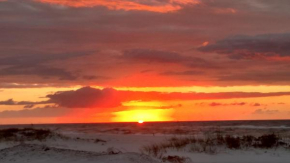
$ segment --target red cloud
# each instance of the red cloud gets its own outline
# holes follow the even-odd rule
[[[112,108],[122,106],[122,102],[133,101],[163,101],[186,100],[201,100],[224,99],[243,98],[264,97],[290,95],[290,92],[264,93],[259,93],[255,92],[251,93],[241,92],[212,93],[185,93],[175,92],[171,93],[155,92],[128,91],[120,91],[110,88],[99,89],[88,87],[84,87],[77,90],[58,92],[46,96],[50,100],[39,102],[31,102],[27,101],[23,102],[15,102],[11,99],[6,101],[0,101],[0,104],[5,105],[24,105],[31,104],[29,105],[38,104],[49,104],[53,103],[61,107],[70,108]],[[227,105],[246,105],[245,102],[233,103],[228,104],[218,103],[211,103],[210,106]]]
[[[79,108],[104,107],[117,107],[122,105],[122,102],[131,101],[161,101],[184,100],[195,100],[218,99],[246,98],[257,97],[262,97],[277,96],[290,95],[290,92],[265,93],[259,93],[253,92],[255,93],[236,92],[218,93],[183,93],[175,92],[171,93],[153,92],[129,91],[120,91],[110,88],[106,88],[102,90],[89,87],[85,87],[74,91],[70,91],[58,92],[54,94],[48,95],[46,96],[49,98],[48,103],[54,103],[62,107]],[[232,103],[229,105],[244,105],[247,103],[242,102],[240,103]]]
[[[88,7],[103,6],[111,10],[120,10],[131,11],[129,10],[146,11],[164,13],[177,11],[181,9],[183,5],[192,4],[197,4],[200,2],[197,0],[171,0],[167,3],[158,1],[149,2],[145,3],[141,3],[137,1],[131,0],[36,0],[43,3],[47,3],[61,5],[78,8],[79,7]]]

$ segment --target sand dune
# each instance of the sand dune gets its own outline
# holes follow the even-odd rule
[[[66,149],[62,149],[51,147],[40,145],[25,144],[21,144],[10,148],[2,149],[0,152],[0,162],[3,163],[61,163],[156,163],[159,162],[153,159],[148,156],[136,153],[112,154],[106,154],[91,152],[72,150]]]

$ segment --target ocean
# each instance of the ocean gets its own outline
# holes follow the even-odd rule
[[[290,135],[290,120],[251,120],[247,121],[202,121],[180,122],[145,122],[141,124],[137,123],[88,123],[66,124],[40,124],[18,125],[1,125],[0,129],[7,128],[25,128],[29,127],[47,129],[63,133],[70,133],[93,134],[97,133],[116,134],[151,134],[155,135],[159,134],[182,135],[186,135],[209,134],[216,133],[236,135],[243,135],[247,134],[256,135],[272,133],[283,135]]]

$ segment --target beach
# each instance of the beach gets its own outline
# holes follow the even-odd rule
[[[35,125],[28,129],[29,125],[19,126],[18,135],[17,140],[0,141],[0,159],[1,163],[19,162],[36,163],[40,162],[45,163],[52,163],[50,162],[60,163],[67,162],[76,163],[80,162],[85,163],[97,162],[98,163],[139,163],[172,162],[207,163],[266,163],[286,163],[290,160],[288,138],[289,129],[287,125],[283,126],[279,126],[280,122],[272,122],[267,128],[263,127],[252,122],[253,127],[238,124],[234,125],[238,122],[227,122],[226,125],[232,124],[232,126],[213,126],[209,125],[210,122],[201,125],[193,122],[189,122],[181,124],[172,123],[161,123],[137,124],[133,123],[113,124],[94,124],[62,125]],[[203,143],[204,147],[198,147],[203,144],[197,141],[208,140],[214,141],[217,131],[224,133],[225,139],[228,131],[236,132],[236,135],[263,135],[272,133],[274,131],[276,135],[283,137],[283,141],[288,144],[278,145],[267,148],[260,146],[245,146],[241,143],[240,148],[230,148],[226,145],[212,143],[206,144]],[[21,133],[33,133],[38,129],[38,137],[33,138],[21,135]],[[193,134],[190,126],[200,127],[199,131]],[[160,130],[159,126],[167,126],[171,124],[172,128],[169,127],[165,130]],[[149,151],[152,146],[157,146],[161,148],[154,151]],[[11,130],[11,126],[2,126],[2,130]],[[48,127],[51,133],[46,133],[41,136],[41,132],[47,131]],[[184,132],[179,134],[181,127]],[[143,133],[145,128],[148,133]],[[186,128],[188,133],[184,134],[185,130]],[[100,130],[94,131],[96,127]],[[287,120],[284,124],[288,124]],[[266,125],[266,121],[262,124]],[[203,126],[204,130],[200,130]],[[244,124],[249,123],[245,121]],[[156,131],[162,131],[163,133]]]

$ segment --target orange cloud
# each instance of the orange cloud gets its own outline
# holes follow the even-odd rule
[[[123,10],[128,11],[132,10],[141,11],[146,11],[164,13],[172,12],[177,11],[183,8],[184,5],[194,4],[198,4],[200,2],[197,0],[170,0],[170,1],[166,3],[164,2],[160,2],[156,1],[148,3],[141,3],[137,1],[127,0],[35,0],[44,3],[46,3],[60,5],[78,8],[81,7],[90,7],[103,6],[111,10]]]

